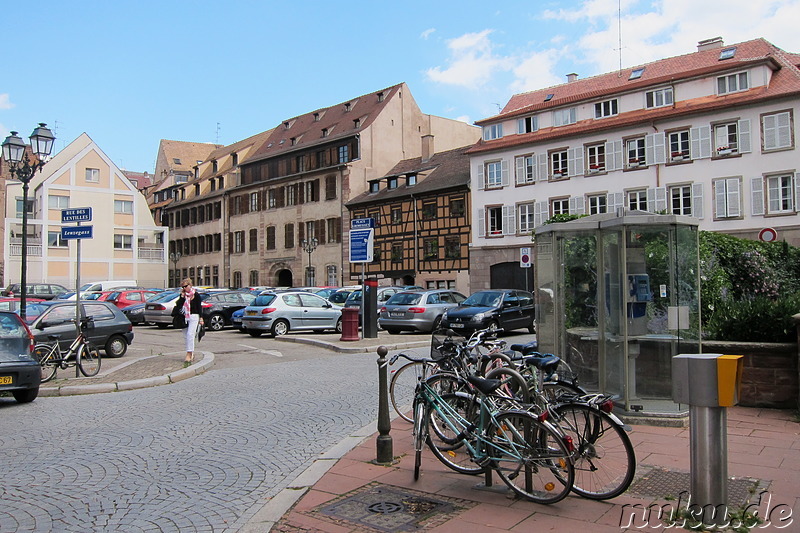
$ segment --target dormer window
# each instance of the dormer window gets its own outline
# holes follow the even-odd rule
[[[397,177],[390,177],[388,180],[388,189],[396,189],[398,185],[398,181]]]
[[[290,123],[289,121],[285,121],[283,124],[285,129],[287,129],[287,131],[290,127]]]
[[[377,92],[378,102],[383,102],[385,97],[385,96],[384,92],[379,92],[378,94]]]
[[[313,113],[313,117],[315,122],[318,122],[320,119],[320,114],[318,112],[314,112],[316,113]]]
[[[370,188],[369,192],[371,193],[375,193],[379,192],[380,185],[379,181],[371,181],[370,184]]]
[[[361,124],[361,120],[359,119],[355,119],[353,120],[354,126],[355,129],[360,128]]]
[[[232,153],[231,156],[231,163],[233,167],[234,167],[238,166],[239,162],[237,153]]]
[[[417,179],[417,175],[415,174],[410,174],[409,176],[408,174],[406,181],[406,185],[409,187],[416,185]]]
[[[628,80],[635,80],[641,78],[645,70],[644,66],[643,68],[639,68],[632,70],[630,75],[629,76]]]
[[[595,118],[603,118],[618,115],[618,99],[606,100],[608,101],[599,102],[594,104]]]
[[[218,172],[218,164],[217,160],[213,160],[212,163],[212,170],[214,173]]]
[[[747,72],[742,72],[740,73],[718,77],[717,80],[717,92],[719,95],[737,92],[746,91],[749,87]]]
[[[538,120],[536,116],[531,116],[518,119],[518,133],[520,134],[533,132],[539,130],[538,124]]]
[[[487,141],[500,138],[503,136],[502,123],[485,126],[483,128],[483,140]]]
[[[328,135],[328,130],[327,128],[323,128],[322,131],[322,137],[327,137]]]
[[[350,102],[344,104],[344,108],[345,112],[349,112],[351,110],[351,106],[352,107]]]
[[[554,94],[552,93],[548,94],[547,94],[544,100],[544,102],[547,102],[551,100],[554,96]]]
[[[200,186],[197,182],[195,185],[194,183],[194,192],[195,196],[199,196],[200,194]]]
[[[291,139],[290,137],[290,142],[291,146],[295,146],[297,141],[296,137],[292,137]]]
[[[723,49],[720,53],[719,59],[720,61],[730,59],[734,57],[736,52],[736,48],[732,46],[732,48]]]

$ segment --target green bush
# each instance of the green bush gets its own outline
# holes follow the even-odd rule
[[[743,300],[727,300],[720,303],[706,324],[705,331],[707,338],[715,340],[741,341],[748,342],[797,342],[797,329],[791,317],[800,311],[800,293],[794,293],[774,300],[770,297],[760,296]]]

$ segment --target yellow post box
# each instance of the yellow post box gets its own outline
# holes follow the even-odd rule
[[[680,354],[672,358],[672,382],[673,402],[704,407],[729,407],[738,404],[741,384],[743,361],[743,356],[739,355],[707,354]]]

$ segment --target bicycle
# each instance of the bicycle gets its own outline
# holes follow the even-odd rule
[[[54,378],[59,368],[64,369],[75,365],[85,377],[91,377],[98,374],[101,364],[101,358],[98,349],[85,337],[85,330],[94,327],[93,317],[81,317],[80,322],[80,333],[72,342],[67,351],[60,351],[59,344],[60,334],[47,336],[51,343],[41,343],[34,346],[33,356],[39,363],[41,367],[41,382],[45,383]]]

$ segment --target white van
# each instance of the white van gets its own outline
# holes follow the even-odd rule
[[[119,288],[134,288],[138,287],[136,280],[126,280],[112,281],[108,280],[106,281],[100,281],[87,283],[81,286],[80,291],[81,297],[85,298],[87,294],[113,290]],[[75,295],[71,295],[69,300],[75,300]]]

